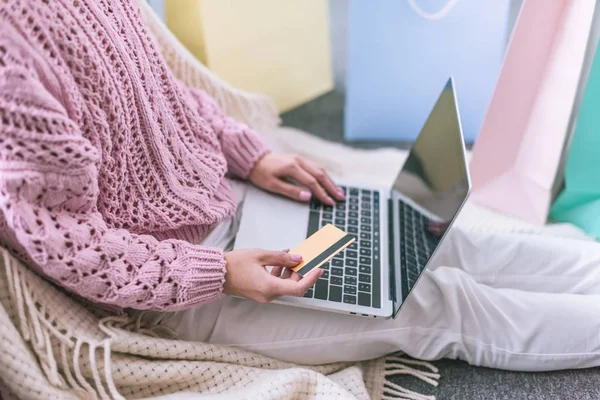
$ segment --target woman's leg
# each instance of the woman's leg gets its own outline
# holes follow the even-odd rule
[[[227,344],[293,362],[310,364],[369,359],[399,350],[420,359],[459,358],[472,364],[514,370],[546,370],[600,366],[600,293],[597,280],[600,256],[597,245],[580,242],[547,241],[524,235],[467,235],[459,231],[449,236],[448,249],[440,252],[437,261],[448,263],[425,272],[417,287],[395,320],[378,320],[271,304],[261,305],[238,299],[222,298],[220,312],[209,341],[213,343]],[[525,288],[533,291],[496,287],[482,282]],[[559,293],[560,290],[587,295]],[[469,274],[475,273],[480,283]],[[186,338],[194,339],[193,331]],[[538,256],[529,257],[530,251]]]
[[[479,282],[489,286],[500,288],[511,288],[534,292],[586,294],[600,294],[600,244],[594,241],[586,241],[526,234],[498,234],[482,232],[465,232],[458,229],[452,229],[438,254],[433,261],[433,270],[438,266],[449,266],[462,269]]]
[[[432,271],[427,271],[395,320],[383,320],[324,312],[274,304],[261,305],[248,301],[224,297],[216,323],[208,341],[212,343],[226,344],[295,363],[318,364],[340,361],[355,361],[369,359],[401,350],[416,358],[431,360],[444,357],[462,359],[472,364],[505,369],[535,371],[600,366],[600,295],[585,295],[534,293],[511,289],[497,289],[476,282],[461,269],[442,267]],[[188,339],[194,340],[194,331],[188,331],[184,336]]]

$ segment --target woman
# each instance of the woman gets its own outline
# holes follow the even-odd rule
[[[374,320],[266,304],[280,295],[301,295],[319,279],[320,271],[301,279],[288,269],[301,261],[297,255],[271,249],[229,251],[237,226],[236,200],[243,200],[244,185],[235,178],[305,202],[313,194],[326,203],[343,200],[343,193],[321,169],[300,158],[271,153],[257,134],[223,114],[208,94],[185,86],[173,77],[144,27],[136,7],[126,0],[84,1],[16,0],[0,4],[0,242],[26,261],[29,266],[68,291],[96,304],[124,309],[154,311],[144,317],[148,323],[164,323],[188,339],[238,346],[285,360],[309,364],[366,359],[401,350],[420,358],[458,357],[475,364],[510,369],[539,370],[600,365],[600,259],[597,245],[537,238],[524,243],[516,236],[467,236],[456,230],[450,235],[447,247],[396,320]],[[276,267],[270,275],[265,268],[267,264]],[[287,177],[299,182],[299,186],[288,183]]]

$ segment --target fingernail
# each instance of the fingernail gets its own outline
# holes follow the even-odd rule
[[[310,200],[311,196],[311,193],[306,191],[301,191],[299,195],[300,200],[306,201]]]
[[[302,256],[300,255],[295,254],[291,254],[290,257],[291,260],[295,262],[300,262],[302,260]]]
[[[321,269],[320,272],[319,277],[323,276],[323,275],[325,272],[325,270]]]
[[[328,197],[327,200],[327,202],[330,204],[328,205],[334,206],[335,204],[334,200],[332,198]]]
[[[337,188],[337,193],[343,196],[344,194],[344,192],[342,188],[340,187]]]

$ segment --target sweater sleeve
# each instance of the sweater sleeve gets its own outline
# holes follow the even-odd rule
[[[109,228],[97,210],[99,152],[82,134],[55,92],[48,88],[48,75],[42,80],[43,74],[0,52],[0,243],[15,243],[33,262],[32,267],[66,289],[91,301],[126,308],[161,310],[179,310],[213,299],[222,291],[225,278],[225,262],[221,250],[198,246],[177,240],[158,241],[152,236],[132,234],[125,230]]]
[[[219,138],[222,150],[227,161],[229,172],[239,178],[244,179],[248,177],[256,163],[260,158],[270,151],[268,147],[260,135],[252,130],[247,126],[226,115],[220,108],[214,99],[205,92],[201,90],[193,88],[189,88],[190,93],[196,101],[200,115],[211,125]]]

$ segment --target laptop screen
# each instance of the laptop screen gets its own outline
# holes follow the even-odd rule
[[[394,235],[390,250],[395,249],[394,259],[391,265],[394,307],[394,316],[416,283],[468,196],[470,188],[470,182],[465,155],[464,142],[453,82],[450,78],[439,97],[413,146],[405,163],[394,183],[392,200],[395,204],[393,215]]]

